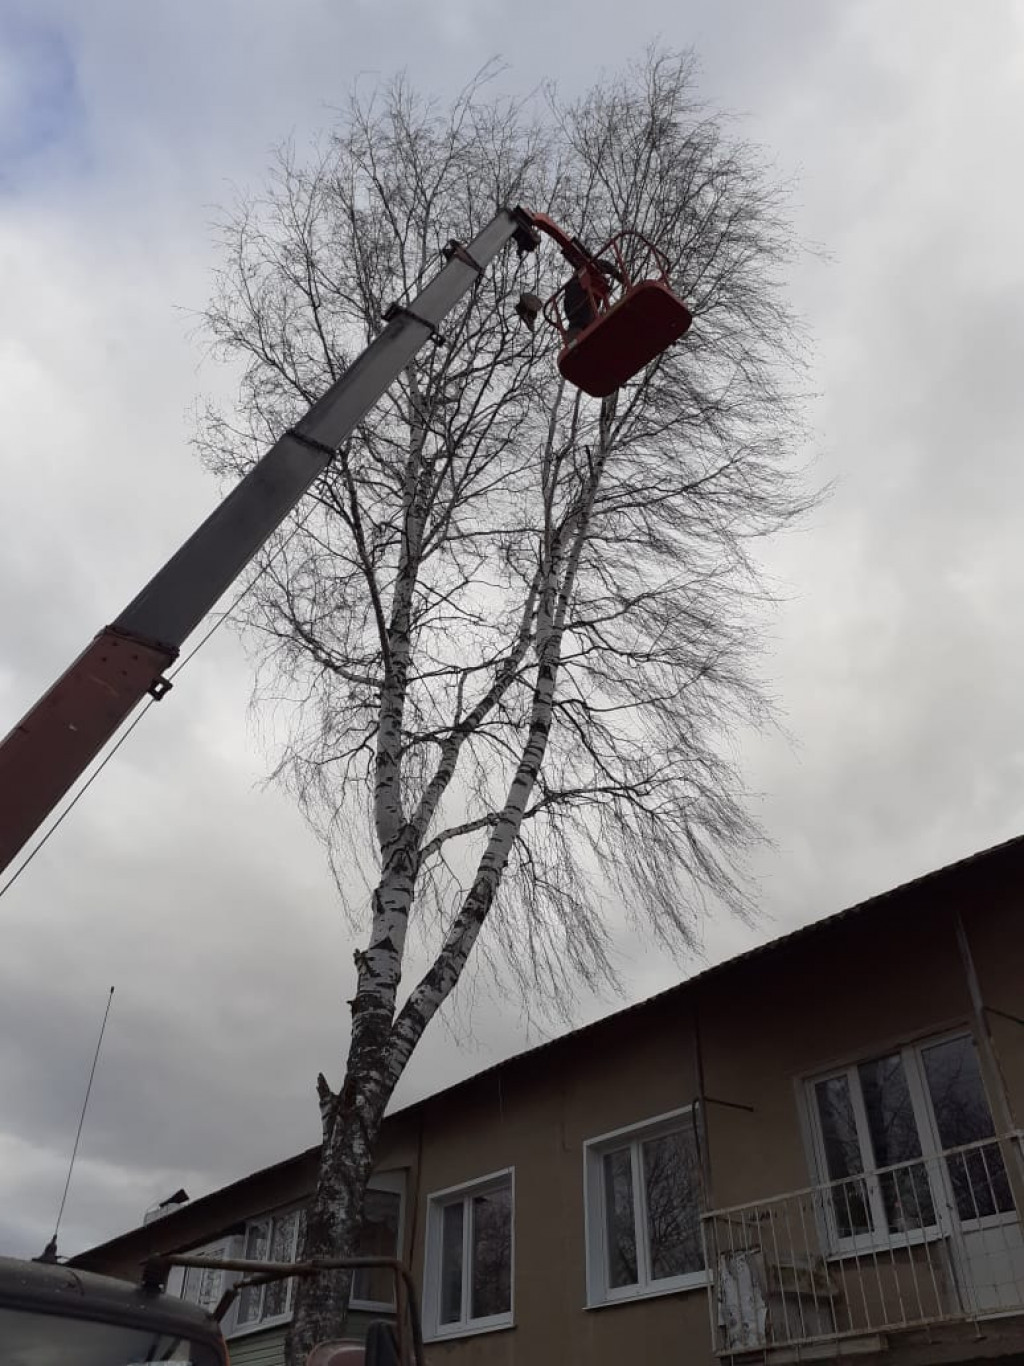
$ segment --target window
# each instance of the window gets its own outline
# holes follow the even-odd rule
[[[172,1277],[168,1281],[168,1291],[212,1313],[229,1284],[229,1274],[221,1270],[198,1268],[173,1268]],[[198,1248],[193,1248],[189,1250],[193,1255],[227,1259],[240,1255],[239,1239],[228,1237]]]
[[[902,1048],[808,1083],[813,1134],[819,1168],[830,1186],[829,1217],[831,1241],[840,1248],[931,1229],[937,1226],[939,1210],[952,1208],[961,1221],[984,1219],[1014,1210],[1000,1147],[994,1141],[995,1129],[985,1094],[976,1048],[970,1035],[959,1036]]]
[[[588,1300],[591,1305],[672,1291],[706,1284],[700,1220],[700,1178],[698,1146],[690,1108],[588,1142],[585,1147]]]
[[[305,1221],[305,1210],[293,1210],[285,1213],[252,1221],[247,1225],[243,1257],[261,1261],[295,1262],[302,1243]],[[234,1327],[240,1329],[283,1319],[290,1313],[295,1289],[294,1277],[262,1285],[250,1286],[242,1290],[237,1301]]]
[[[249,1220],[242,1236],[224,1238],[194,1251],[213,1257],[240,1257],[262,1261],[289,1262],[297,1260],[302,1250],[307,1210],[292,1209]],[[362,1230],[356,1244],[356,1255],[397,1257],[400,1252],[405,1177],[401,1171],[374,1174],[367,1191]],[[223,1323],[226,1334],[241,1333],[286,1322],[292,1311],[297,1283],[294,1277],[242,1289]],[[394,1310],[394,1286],[390,1272],[364,1269],[353,1272],[351,1307],[376,1313]],[[169,1290],[212,1311],[228,1285],[239,1278],[233,1273],[191,1268]]]
[[[357,1255],[396,1258],[401,1255],[402,1237],[402,1209],[405,1180],[403,1172],[375,1174],[366,1193],[362,1231],[356,1245]],[[350,1302],[352,1307],[373,1312],[393,1310],[395,1289],[391,1272],[384,1270],[364,1269],[354,1271]]]
[[[513,1174],[510,1170],[429,1197],[424,1297],[426,1330],[430,1337],[445,1337],[510,1326],[512,1322],[513,1203]]]

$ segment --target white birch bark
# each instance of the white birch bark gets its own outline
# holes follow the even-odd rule
[[[577,512],[556,532],[549,524],[544,556],[546,572],[540,595],[536,633],[537,664],[530,719],[523,749],[505,801],[480,859],[472,886],[430,970],[411,993],[394,1023],[390,1062],[390,1079],[396,1084],[424,1030],[458,982],[491,907],[535,787],[547,747],[552,722],[566,618],[571,603],[580,559],[608,455],[607,444],[615,408],[614,398],[602,404],[601,443]]]

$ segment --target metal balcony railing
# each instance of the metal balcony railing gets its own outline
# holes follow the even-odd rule
[[[707,1264],[710,1270],[712,1335],[717,1354],[730,1355],[864,1336],[1000,1314],[1024,1313],[1024,1235],[1013,1192],[1021,1190],[1022,1133],[1014,1132],[826,1184],[708,1213],[703,1220]]]

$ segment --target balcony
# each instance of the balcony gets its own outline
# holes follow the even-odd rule
[[[892,1335],[992,1318],[1024,1313],[1024,1236],[1020,1219],[1022,1134],[1018,1131],[831,1183],[709,1213],[703,1219],[707,1264],[713,1273],[711,1289],[712,1336],[718,1356],[769,1355],[778,1360],[814,1357],[814,1344],[831,1356],[884,1350]]]

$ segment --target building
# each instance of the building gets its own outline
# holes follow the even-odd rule
[[[784,1362],[853,1355],[915,1363],[1024,1360],[1024,1174],[1020,1128],[1024,1111],[1024,836],[937,871],[711,969],[647,1001],[507,1061],[387,1118],[381,1142],[366,1247],[400,1248],[421,1288],[429,1360],[458,1366],[738,1360]],[[201,1247],[263,1257],[291,1256],[315,1174],[315,1149],[245,1178],[79,1256],[75,1265],[131,1277],[148,1255]],[[280,1285],[244,1292],[227,1324],[234,1366],[271,1366],[280,1359],[289,1290]],[[388,1310],[388,1291],[365,1273],[354,1286],[354,1327]],[[217,1298],[220,1273],[191,1273],[178,1290],[195,1299]]]

